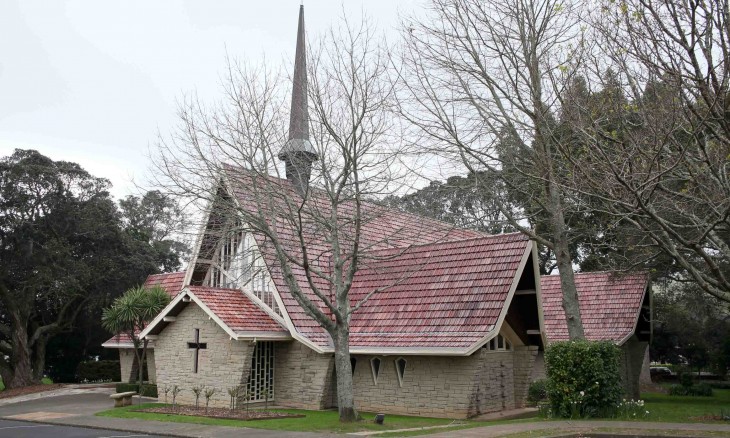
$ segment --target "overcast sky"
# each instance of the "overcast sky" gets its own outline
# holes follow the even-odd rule
[[[258,62],[264,58],[276,64],[293,61],[299,0],[244,0],[114,1],[90,0],[76,1],[0,0],[0,156],[7,156],[16,148],[33,148],[54,159],[78,162],[92,174],[110,179],[114,185],[113,194],[118,197],[137,192],[133,181],[143,183],[149,168],[146,159],[148,148],[154,144],[157,132],[168,133],[175,122],[176,100],[193,90],[204,100],[217,101],[220,89],[218,79],[225,63],[225,54]],[[422,4],[421,0],[308,0],[304,3],[307,31],[310,36],[323,32],[338,20],[343,11],[354,18],[364,11],[389,38],[395,38],[398,14],[409,13]]]

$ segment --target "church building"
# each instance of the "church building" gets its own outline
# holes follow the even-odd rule
[[[350,318],[350,349],[355,405],[358,410],[427,416],[462,418],[525,406],[528,385],[536,374],[536,361],[551,337],[543,312],[536,244],[521,234],[488,235],[365,202],[362,213],[374,219],[362,224],[362,240],[369,244],[370,258],[354,275],[350,296],[353,304],[377,290]],[[306,311],[292,294],[267,237],[240,227],[226,233],[214,203],[207,224],[202,229],[186,272],[150,276],[145,286],[160,285],[174,298],[140,335],[150,340],[149,377],[159,388],[176,385],[184,391],[176,399],[183,404],[194,404],[193,386],[202,385],[218,389],[210,405],[229,406],[228,388],[242,387],[241,400],[310,409],[336,408],[337,400],[333,342],[329,335]],[[312,163],[319,158],[308,137],[307,84],[303,11],[300,7],[289,138],[278,154],[286,166],[286,179],[267,178],[284,193],[295,193],[308,183]],[[218,191],[241,206],[251,205],[246,170],[226,166]],[[130,340],[119,334],[103,345],[120,351],[123,379],[133,375],[135,366]],[[316,302],[311,280],[295,265],[292,272],[299,287]],[[331,265],[325,244],[310,247],[317,255],[322,270]],[[315,243],[318,236],[304,236]],[[640,309],[644,295],[634,306]],[[559,318],[550,306],[551,318]]]

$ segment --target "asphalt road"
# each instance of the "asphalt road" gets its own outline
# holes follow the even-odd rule
[[[93,429],[78,427],[54,425],[0,419],[0,438],[117,438],[138,437],[163,438],[157,435],[138,434],[112,430]]]

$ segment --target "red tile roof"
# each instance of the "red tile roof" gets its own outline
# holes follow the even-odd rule
[[[362,204],[361,255],[361,269],[354,278],[351,299],[353,303],[373,289],[384,288],[354,314],[351,325],[351,347],[441,347],[464,348],[483,338],[493,327],[506,304],[507,292],[517,273],[518,264],[531,242],[517,234],[491,236],[475,231],[456,228],[452,225],[366,202]],[[287,180],[270,177],[253,179],[249,173],[229,166],[227,174],[228,187],[243,208],[262,209],[267,212],[283,246],[289,254],[299,254],[299,243],[285,214],[287,203],[298,196]],[[261,249],[275,285],[280,294],[286,311],[296,331],[320,347],[332,347],[332,342],[328,334],[309,316],[292,295],[285,281],[272,245],[262,235],[256,235],[257,244]],[[304,236],[311,263],[327,275],[332,263],[326,231],[311,225]],[[317,224],[316,216],[329,212],[331,202],[321,193],[315,191],[308,201],[310,208],[303,211],[305,223]],[[302,268],[292,264],[293,274],[300,288],[310,300],[328,313],[325,304],[314,293]],[[338,205],[338,218],[342,222],[341,233],[346,234],[356,212],[351,202]],[[326,278],[314,276],[312,283],[325,295],[333,295]]]
[[[214,288],[199,286],[189,286],[188,290],[196,297],[200,299],[219,319],[235,333],[268,332],[289,333],[285,328],[250,300],[241,290],[235,289]]]
[[[156,274],[149,275],[143,285],[143,287],[148,288],[158,285],[160,286],[173,298],[182,290],[184,278],[186,273],[184,271],[180,272]],[[122,333],[114,336],[102,344],[103,346],[113,348],[118,347],[121,345],[127,345],[132,344],[131,336]]]
[[[631,273],[592,272],[574,274],[579,298],[581,316],[586,338],[590,340],[609,340],[621,344],[634,333],[645,292],[648,286],[648,275],[644,273]],[[564,310],[562,308],[562,294],[559,275],[541,277],[541,290],[545,330],[549,342],[569,340]]]
[[[183,283],[186,273],[185,271],[180,272],[157,274],[149,275],[143,286],[147,288],[158,285],[164,289],[171,297],[175,297],[183,288]]]

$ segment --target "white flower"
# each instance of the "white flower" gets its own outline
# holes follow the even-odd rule
[[[585,395],[585,392],[584,391],[580,391],[580,395],[581,397]]]

